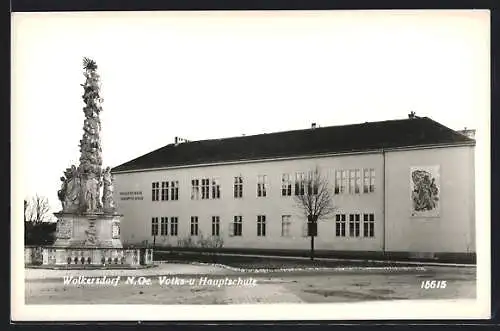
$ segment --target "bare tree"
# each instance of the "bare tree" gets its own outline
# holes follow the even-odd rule
[[[28,202],[25,198],[24,201],[24,222],[28,221],[27,220],[27,216]]]
[[[311,237],[311,250],[310,255],[312,261],[314,258],[314,239],[317,234],[317,224],[319,220],[328,219],[334,214],[335,210],[333,199],[333,191],[327,176],[322,173],[320,169],[317,166],[314,171],[309,172],[307,177],[300,180],[295,183],[295,202],[298,208],[301,209],[308,222],[307,221],[308,228],[307,235]]]
[[[48,200],[46,197],[35,195],[29,202],[25,200],[24,207],[25,205],[25,221],[37,224],[46,221],[50,220],[50,208]]]

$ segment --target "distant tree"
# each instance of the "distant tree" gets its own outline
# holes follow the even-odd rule
[[[27,214],[28,202],[25,198],[24,200],[24,214],[23,212],[24,218],[24,222],[28,221],[27,220]]]
[[[37,224],[43,222],[50,220],[50,208],[48,200],[46,197],[36,195],[28,202],[26,199],[24,203],[25,217],[25,221]]]
[[[317,234],[317,225],[319,220],[327,219],[334,215],[335,210],[333,198],[334,194],[332,186],[329,181],[327,176],[322,173],[320,169],[317,166],[314,171],[309,172],[307,177],[295,183],[295,195],[294,197],[296,205],[303,213],[307,220],[307,234],[311,239],[311,245],[310,256],[311,260],[314,260],[314,239]]]
[[[25,245],[49,245],[53,243],[55,239],[56,226],[56,222],[49,222],[51,219],[49,202],[46,197],[36,195],[28,200],[24,199],[24,218],[25,240]]]

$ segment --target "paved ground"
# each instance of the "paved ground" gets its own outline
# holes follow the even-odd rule
[[[288,303],[346,302],[376,300],[435,299],[475,299],[476,271],[474,267],[442,267],[434,266],[414,269],[383,269],[379,268],[357,269],[334,269],[302,272],[246,273],[215,266],[203,265],[173,264],[161,264],[155,268],[139,270],[68,270],[25,269],[25,304],[198,304]],[[109,282],[120,276],[118,284],[64,284],[64,279],[68,280],[71,275],[76,282],[79,276],[84,276],[86,280],[94,278],[101,280],[104,275]],[[438,289],[422,289],[421,282],[427,280],[446,280],[446,287]],[[137,276],[134,280],[139,282],[134,285],[127,282],[127,276]],[[140,285],[141,280],[149,283]]]

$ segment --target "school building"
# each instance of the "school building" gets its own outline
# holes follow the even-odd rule
[[[307,235],[307,220],[296,201],[296,195],[304,194],[304,182],[314,169],[319,169],[331,186],[335,211],[329,218],[319,220],[315,248],[319,251],[344,252],[374,252],[382,254],[434,256],[441,254],[475,254],[475,181],[474,158],[475,141],[470,134],[453,130],[429,118],[410,114],[409,118],[320,128],[314,125],[307,129],[256,135],[197,141],[180,140],[113,168],[115,201],[122,216],[121,237],[124,244],[155,243],[156,247],[200,246],[207,242],[217,243],[225,249],[290,250],[309,250],[310,239]]]

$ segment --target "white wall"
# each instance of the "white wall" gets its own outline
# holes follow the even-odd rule
[[[308,249],[310,245],[310,239],[302,237],[305,218],[293,202],[293,197],[281,197],[281,179],[283,173],[290,173],[293,180],[297,171],[307,172],[318,166],[328,175],[333,189],[334,169],[352,169],[375,168],[376,178],[374,193],[351,195],[336,195],[335,205],[340,213],[375,213],[375,238],[335,238],[335,224],[333,216],[330,220],[320,221],[315,247],[319,249],[352,250],[374,251],[383,249],[383,195],[381,190],[383,181],[382,154],[358,154],[329,157],[259,162],[212,166],[183,168],[166,170],[115,174],[115,199],[119,212],[124,214],[121,231],[123,243],[138,243],[144,240],[153,241],[151,234],[151,217],[175,216],[179,218],[179,238],[188,237],[190,233],[190,216],[198,216],[200,230],[206,235],[211,235],[211,216],[220,216],[224,247],[258,248]],[[221,188],[221,200],[191,200],[191,179],[219,177]],[[151,183],[155,181],[161,182],[163,180],[179,180],[179,201],[152,201]],[[243,215],[243,234],[240,238],[228,236],[229,225],[235,215]],[[257,175],[267,175],[268,181],[267,197],[257,197]],[[292,215],[291,237],[281,237],[281,215]],[[244,182],[242,199],[234,199],[233,194],[233,179],[242,174]],[[257,237],[257,215],[266,215],[266,237]],[[120,192],[142,191],[144,200],[120,200]],[[157,236],[155,243],[177,245],[177,238]]]
[[[178,238],[190,237],[190,216],[198,216],[200,231],[205,235],[211,235],[211,216],[220,216],[224,247],[250,248],[309,249],[311,239],[303,237],[305,218],[295,204],[292,197],[281,197],[281,175],[289,172],[293,179],[298,171],[306,172],[318,166],[328,175],[333,189],[334,170],[349,169],[376,168],[375,193],[352,195],[335,195],[334,203],[338,213],[375,213],[375,238],[366,238],[336,237],[334,218],[320,221],[315,245],[317,249],[374,251],[425,252],[475,252],[474,167],[474,146],[385,152],[386,179],[383,172],[384,158],[382,153],[347,155],[315,158],[244,163],[115,174],[115,199],[119,211],[125,215],[122,221],[122,239],[124,243],[139,243],[144,240],[153,241],[151,234],[151,218],[166,216],[179,218],[179,233],[177,237],[157,236],[156,243],[176,246]],[[440,165],[441,203],[440,217],[435,218],[416,218],[410,216],[411,201],[410,196],[410,166]],[[218,177],[221,185],[221,199],[191,200],[191,179]],[[179,201],[152,201],[151,182],[163,180],[179,180]],[[229,226],[235,215],[243,215],[243,235],[239,237],[228,236]],[[243,199],[234,199],[233,194],[233,179],[241,174],[244,180]],[[257,197],[257,175],[268,175],[267,197]],[[281,215],[292,215],[291,237],[281,237]],[[120,200],[119,192],[142,191],[144,200]],[[257,215],[266,215],[266,237],[257,237]]]
[[[387,196],[386,213],[386,251],[442,252],[475,252],[474,165],[474,147],[470,146],[463,147],[442,148],[408,151],[388,152],[386,156],[386,192]],[[410,188],[410,167],[440,165],[440,212],[439,217],[431,218],[419,218],[410,216],[411,207]]]

